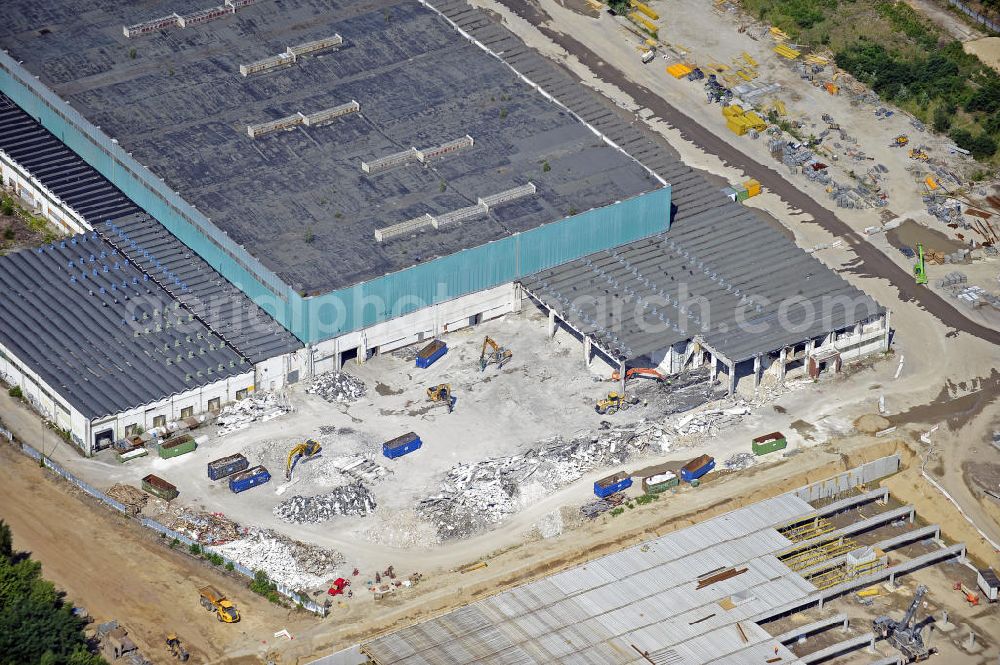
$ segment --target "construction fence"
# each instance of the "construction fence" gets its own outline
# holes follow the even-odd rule
[[[877,459],[828,479],[814,483],[798,489],[794,493],[800,498],[808,502],[839,496],[856,488],[894,474],[899,471],[900,463],[900,457],[896,454]]]
[[[27,456],[48,468],[86,493],[125,515],[129,514],[126,508],[123,504],[78,478],[27,443],[20,441],[0,421],[0,434]],[[236,561],[231,559],[207,546],[202,545],[185,534],[173,530],[150,518],[140,517],[136,520],[144,527],[156,532],[168,539],[175,539],[180,543],[188,547],[197,545],[206,553],[222,556],[224,564],[232,564],[232,570],[250,579],[254,578],[255,572]],[[326,616],[327,609],[306,597],[301,596],[293,590],[280,584],[276,584],[277,592],[292,602],[319,616]]]
[[[968,16],[978,23],[995,33],[1000,33],[1000,25],[978,12],[977,12],[958,0],[949,0],[950,5]]]

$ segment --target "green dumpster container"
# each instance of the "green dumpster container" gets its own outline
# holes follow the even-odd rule
[[[159,456],[164,459],[174,457],[192,452],[197,448],[197,444],[193,437],[188,434],[181,434],[165,441],[159,447]]]
[[[755,455],[764,455],[787,447],[787,441],[784,434],[778,432],[774,432],[752,439],[752,450]]]

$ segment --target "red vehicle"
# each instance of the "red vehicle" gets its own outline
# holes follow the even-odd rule
[[[340,595],[344,593],[346,588],[350,585],[350,581],[343,578],[338,578],[333,582],[333,586],[328,590],[328,594],[332,596]]]

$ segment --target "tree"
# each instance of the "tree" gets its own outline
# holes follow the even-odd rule
[[[933,127],[936,132],[941,133],[947,132],[951,125],[951,121],[952,115],[944,105],[938,105],[935,110],[933,118]]]
[[[73,615],[71,604],[64,602],[62,593],[56,590],[54,585],[41,577],[41,565],[31,559],[28,553],[14,551],[10,527],[0,519],[0,665],[107,665],[103,659],[89,652],[83,633],[83,621]]]

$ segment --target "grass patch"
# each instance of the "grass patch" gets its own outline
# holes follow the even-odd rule
[[[871,88],[883,99],[904,109],[941,134],[946,134],[961,147],[971,151],[978,160],[995,165],[1000,163],[1000,75],[976,57],[963,51],[962,46],[902,0],[742,0],[747,12],[784,30],[794,42],[811,46],[826,45],[833,51],[837,65]]]

